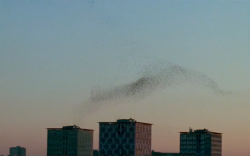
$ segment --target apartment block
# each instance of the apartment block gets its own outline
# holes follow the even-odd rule
[[[180,154],[182,154],[182,156],[188,155],[199,156],[222,156],[222,133],[214,132],[210,131],[206,129],[200,129],[194,130],[194,131],[190,128],[189,132],[180,132]]]
[[[9,151],[9,156],[26,156],[26,149],[23,147],[17,146],[15,147],[11,147]]]
[[[129,118],[131,119],[118,119],[117,122],[99,122],[99,127],[100,131],[99,138],[99,151],[100,156],[151,156],[151,131],[152,133],[151,125],[153,124],[147,123],[137,122],[136,120]]]
[[[47,156],[93,156],[93,130],[89,129],[83,129],[75,125],[71,126],[65,126],[61,128],[47,128]]]

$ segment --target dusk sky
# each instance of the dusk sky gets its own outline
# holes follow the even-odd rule
[[[250,67],[250,1],[226,0],[160,0],[156,1],[112,0],[81,0],[76,1],[64,0],[30,1],[6,0],[0,2],[0,146],[0,155],[9,155],[9,147],[18,146],[26,147],[27,156],[46,156],[47,141],[47,128],[76,124],[82,128],[94,129],[94,149],[98,149],[98,122],[105,121],[115,121],[120,118],[133,118],[138,121],[152,123],[152,150],[163,152],[179,152],[179,132],[188,131],[189,127],[196,129],[206,128],[212,131],[223,133],[222,138],[223,156],[249,156],[250,128]],[[227,95],[218,95],[202,85],[184,83],[157,90],[144,98],[138,99],[122,99],[101,103],[98,109],[85,116],[85,106],[94,88],[108,88],[133,82],[139,78],[141,70],[145,65],[159,62],[157,61],[171,63],[202,74],[206,75],[217,83],[221,89],[232,93]]]

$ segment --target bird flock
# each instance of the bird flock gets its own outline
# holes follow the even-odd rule
[[[125,84],[118,85],[107,89],[100,87],[96,88],[92,91],[89,99],[84,103],[84,107],[85,113],[90,113],[94,111],[100,107],[109,103],[113,101],[131,99],[138,100],[143,99],[149,96],[156,91],[162,90],[173,87],[179,85],[185,84],[198,85],[206,89],[211,90],[215,94],[222,95],[231,94],[228,92],[221,90],[216,82],[212,79],[206,75],[199,72],[194,71],[168,62],[159,62],[143,66],[143,67],[138,78],[132,82]]]

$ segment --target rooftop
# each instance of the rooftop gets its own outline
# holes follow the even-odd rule
[[[152,154],[152,156],[180,156],[180,153],[171,153],[159,152],[155,152],[153,149]]]
[[[216,132],[208,131],[210,130],[203,128],[205,129],[198,129],[193,131],[190,127],[189,132],[179,132],[182,134],[194,134],[201,133],[205,134],[203,133],[208,134],[223,134],[221,133]]]
[[[61,128],[46,128],[49,130],[82,130],[93,131],[95,130],[89,129],[83,129],[78,126],[74,125],[70,126],[64,126]]]
[[[117,122],[136,122],[136,120],[131,118],[129,119],[117,119]]]
[[[153,125],[149,123],[138,122],[134,119],[130,118],[128,119],[117,119],[117,122],[98,122],[101,123],[113,124],[120,123],[140,123],[144,124]]]
[[[12,148],[23,148],[25,147],[17,146],[15,147],[9,147]]]

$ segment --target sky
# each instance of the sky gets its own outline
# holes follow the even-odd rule
[[[186,1],[182,0],[136,1],[95,0],[77,1],[62,0],[34,1],[30,0],[20,1],[15,0],[11,1],[0,1],[0,135],[0,155],[8,155],[9,147],[20,146],[26,147],[28,156],[46,156],[47,128],[76,124],[83,128],[94,129],[94,148],[98,150],[98,122],[105,121],[115,121],[119,118],[132,118],[142,122],[148,122],[153,124],[152,139],[152,149],[161,152],[179,152],[179,132],[188,131],[189,127],[196,129],[206,128],[212,131],[223,133],[223,156],[246,156],[250,155],[249,147],[250,135],[249,117],[250,101],[249,95],[250,91],[250,52],[250,18],[250,1],[217,0],[194,0]],[[224,96],[218,95],[199,85],[189,84],[183,84],[169,87],[159,90],[140,100],[129,100],[111,101],[102,104],[99,109],[88,115],[76,116],[75,110],[79,108],[83,109],[94,87],[107,88],[122,84],[130,83],[138,79],[141,69],[146,64],[159,61],[169,62],[206,75],[215,81],[221,89],[231,92],[232,94]]]

